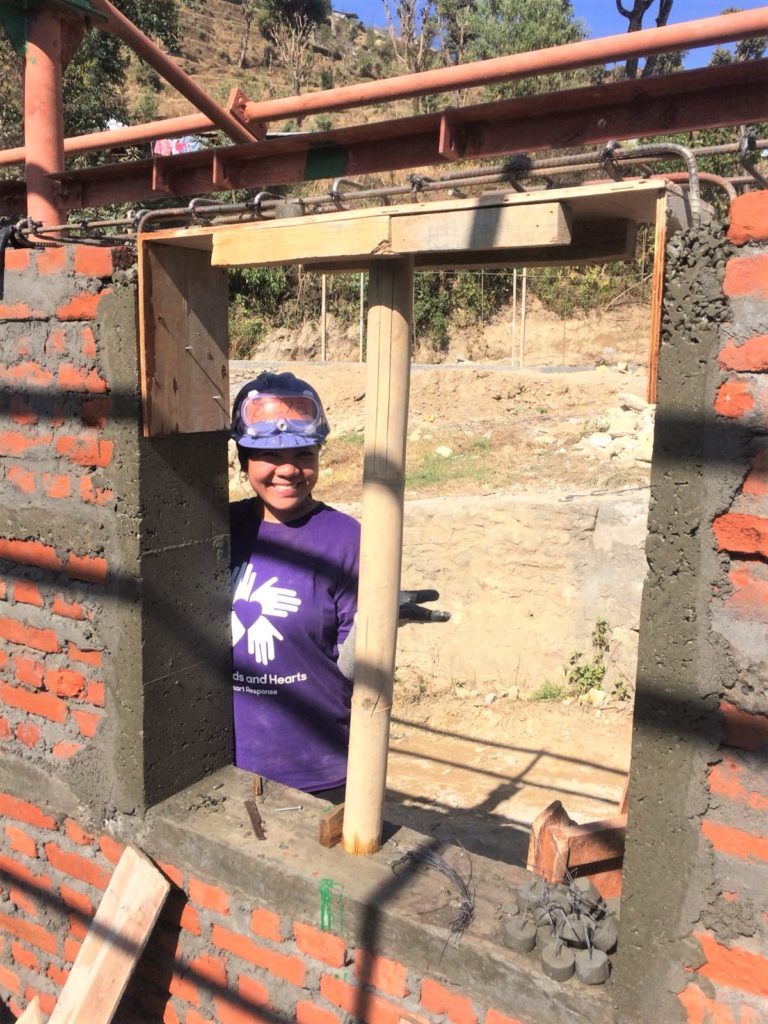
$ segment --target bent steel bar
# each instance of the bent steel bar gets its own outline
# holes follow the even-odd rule
[[[768,59],[696,70],[673,75],[461,108],[446,115],[434,114],[272,139],[257,143],[55,174],[61,186],[61,205],[68,209],[102,206],[115,201],[142,201],[162,194],[191,196],[228,188],[266,188],[273,185],[448,163],[440,151],[442,117],[449,115],[462,160],[468,160],[550,148],[581,147],[639,135],[649,136],[699,128],[758,122],[768,119]],[[11,215],[19,212],[24,183],[0,183],[0,214]]]

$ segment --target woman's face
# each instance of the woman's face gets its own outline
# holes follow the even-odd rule
[[[319,469],[319,447],[315,447],[280,450],[256,449],[248,456],[247,474],[250,485],[263,504],[265,522],[287,522],[301,517],[315,506],[312,491],[317,481]]]

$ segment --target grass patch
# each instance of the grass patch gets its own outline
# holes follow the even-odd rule
[[[561,684],[549,681],[545,681],[538,689],[531,694],[531,700],[538,701],[558,701],[563,699],[566,695],[566,688]]]

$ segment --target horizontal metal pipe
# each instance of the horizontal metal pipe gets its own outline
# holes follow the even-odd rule
[[[756,9],[558,46],[495,58],[483,61],[409,74],[380,81],[347,86],[290,97],[245,102],[241,108],[245,121],[259,123],[413,97],[515,80],[526,77],[649,55],[722,43],[768,34],[768,6]],[[101,5],[109,0],[97,0]]]
[[[107,0],[91,0],[92,4],[106,16],[106,23],[98,22],[98,27],[120,37],[133,49],[135,53],[155,70],[219,128],[237,143],[252,142],[255,136],[236,118],[217,103],[182,69]]]
[[[136,145],[153,141],[160,138],[174,138],[195,133],[215,130],[216,126],[205,114],[192,114],[98,132],[94,132],[64,139],[64,154],[75,154],[97,150]],[[24,146],[0,151],[0,166],[8,166],[24,163],[26,151]],[[252,135],[248,138],[253,141]]]

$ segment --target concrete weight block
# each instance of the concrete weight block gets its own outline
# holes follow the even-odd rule
[[[532,921],[519,918],[509,919],[503,926],[503,941],[507,947],[518,952],[530,952],[533,948],[536,941],[536,927]]]
[[[608,979],[610,971],[610,965],[608,957],[604,951],[593,949],[578,950],[575,955],[575,971],[577,979],[585,984],[592,985],[602,984]]]
[[[543,972],[550,978],[559,982],[567,981],[575,972],[575,955],[573,950],[562,944],[554,942],[549,942],[542,947],[540,957]]]

